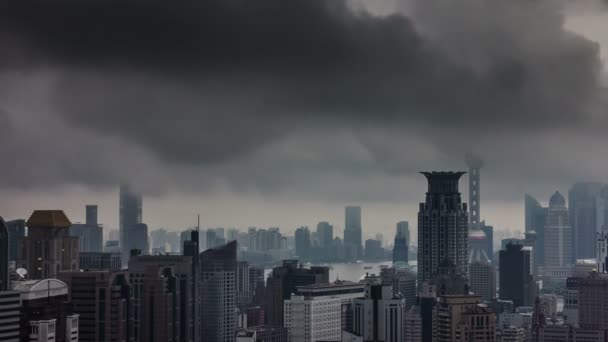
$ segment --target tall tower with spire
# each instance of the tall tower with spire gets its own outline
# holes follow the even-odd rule
[[[481,228],[480,219],[480,170],[483,165],[483,161],[476,155],[469,153],[466,157],[466,162],[469,169],[469,228],[473,230]]]

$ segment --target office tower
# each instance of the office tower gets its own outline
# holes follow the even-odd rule
[[[309,258],[310,256],[311,245],[310,234],[308,227],[301,227],[295,230],[295,237],[296,253],[299,258],[305,260]]]
[[[257,305],[261,305],[264,303],[265,295],[265,290],[266,284],[264,273],[264,269],[265,268],[253,265],[249,265],[249,279],[250,283],[249,287],[251,295],[252,304]]]
[[[468,216],[466,204],[461,202],[461,196],[458,190],[458,182],[464,172],[421,172],[428,179],[428,189],[425,202],[420,204],[420,210],[418,214],[418,283],[428,282],[436,272],[439,265],[446,259],[455,265],[458,272],[465,275],[467,271],[468,251]]]
[[[537,265],[544,265],[545,256],[544,247],[544,243],[545,239],[544,234],[546,214],[547,208],[543,208],[535,198],[527,194],[525,196],[525,229],[526,233],[534,232],[536,235],[536,244],[534,250],[534,258]]]
[[[354,246],[354,248],[356,255],[356,260],[362,256],[362,236],[361,213],[361,207],[347,206],[345,209],[345,218],[344,243],[346,245]]]
[[[596,227],[595,231],[598,233],[603,233],[608,232],[608,186],[603,186],[599,192],[596,197]]]
[[[34,280],[18,281],[14,283],[14,290],[19,292],[21,297],[21,324],[20,341],[47,341],[40,338],[44,335],[36,333],[38,329],[34,328],[39,323],[44,324],[48,323],[52,324],[53,330],[51,333],[54,338],[48,341],[62,342],[73,341],[74,336],[77,341],[78,329],[78,325],[73,325],[73,318],[72,305],[69,298],[69,287],[63,282],[56,279],[44,279],[40,280]]]
[[[7,225],[2,217],[0,217],[0,291],[4,291],[8,290],[10,286],[9,281],[9,233]]]
[[[479,157],[472,154],[467,154],[466,159],[467,166],[469,167],[469,211],[470,209],[469,218],[469,225],[470,229],[480,229],[480,170],[483,165],[483,161]]]
[[[364,292],[364,287],[359,284],[333,284],[315,285],[298,288],[298,294],[291,295],[291,297],[284,302],[284,323],[286,328],[288,328],[291,342],[332,341],[340,341],[342,329],[342,311],[343,305],[347,305],[351,303],[354,298],[362,297]]]
[[[284,322],[283,318],[283,302],[290,298],[291,294],[296,292],[296,287],[317,284],[325,284],[329,283],[329,267],[314,267],[309,268],[298,267],[298,260],[284,260],[282,266],[273,268],[272,272],[268,277],[266,287],[266,299],[265,299],[267,323],[271,325],[282,326]]]
[[[148,226],[143,223],[139,223],[132,226],[129,233],[130,239],[131,237],[130,243],[131,249],[139,250],[142,254],[146,255],[150,253],[150,248],[148,232]]]
[[[72,224],[62,210],[35,210],[27,221],[28,229],[28,236],[21,240],[21,255],[17,263],[18,267],[25,268],[28,272],[28,278],[33,279],[38,279],[55,278],[60,271],[75,270],[79,268],[79,262],[78,255],[79,251],[78,238],[69,235],[69,228]]]
[[[9,261],[17,261],[20,249],[20,242],[25,236],[25,232],[26,222],[22,218],[17,220],[7,221],[5,222],[7,226],[8,230],[9,240]]]
[[[200,254],[199,229],[190,231],[190,239],[183,241],[183,255],[191,258],[192,261],[191,266],[191,291],[190,295],[193,301],[193,303],[190,314],[194,323],[191,329],[192,330],[190,335],[194,341],[200,341],[200,316],[201,312],[200,283]]]
[[[96,205],[86,205],[86,219],[85,221],[87,225],[98,225],[98,206]]]
[[[237,261],[237,270],[236,293],[236,297],[237,305],[245,305],[250,303],[251,299],[251,293],[249,287],[250,283],[249,278],[249,263],[245,261]]]
[[[123,263],[127,264],[131,249],[142,249],[137,247],[137,238],[132,235],[132,231],[136,225],[142,223],[142,196],[132,191],[130,187],[126,185],[120,185],[119,204],[119,221],[120,243],[122,250],[122,257]]]
[[[402,297],[406,302],[406,309],[412,306],[416,303],[416,275],[408,265],[395,265],[389,268],[387,267],[380,269],[380,275],[381,281],[383,285],[388,285],[392,286],[394,294]]]
[[[401,221],[396,223],[396,235],[402,234],[400,235],[404,237],[405,237],[406,240],[408,244],[409,245],[411,241],[410,238],[410,234],[409,225],[408,221]]]
[[[79,252],[79,264],[81,270],[108,270],[116,272],[121,270],[122,266],[121,253],[117,252]]]
[[[524,250],[524,246],[510,243],[506,245],[506,249],[499,252],[499,298],[503,300],[512,300],[516,307],[532,305],[535,292],[535,285],[532,274],[530,250]]]
[[[59,273],[59,279],[66,283],[70,290],[70,297],[74,312],[79,313],[79,341],[101,342],[128,341],[128,327],[129,321],[128,312],[130,296],[130,288],[126,274],[113,272],[106,270],[99,271],[68,271]]]
[[[441,296],[433,311],[433,323],[434,331],[433,342],[452,342],[481,341],[490,342],[495,341],[496,325],[496,316],[492,310],[485,306],[479,305],[481,299],[479,296],[464,295],[460,296]]]
[[[608,331],[608,274],[593,273],[588,276],[583,278],[579,278],[577,283],[578,295],[578,300],[579,326],[584,329],[595,330],[599,330]]]
[[[598,234],[596,241],[596,253],[597,267],[596,269],[598,273],[608,273],[608,233]]]
[[[381,245],[381,241],[372,239],[367,239],[365,242],[365,259],[371,261],[384,259],[385,255],[384,250]]]
[[[208,249],[216,247],[220,245],[219,243],[219,239],[215,230],[209,228],[206,232],[206,248]]]
[[[572,257],[572,263],[577,259],[584,259],[595,258],[594,249],[596,234],[596,200],[603,184],[591,182],[581,182],[573,185],[568,194],[568,204],[570,224],[572,228],[571,234],[574,247]]]
[[[408,241],[405,236],[399,232],[395,235],[393,249],[392,255],[393,253],[393,263],[401,262],[407,264],[408,262]]]
[[[85,224],[76,223],[71,225],[70,230],[70,235],[78,238],[79,244],[79,250],[85,252],[101,252],[103,249],[103,231],[102,227],[98,225],[92,226]]]
[[[484,301],[490,301],[496,298],[496,270],[486,254],[484,249],[480,248],[471,248],[469,255],[469,270],[468,274],[469,284],[469,290],[474,294],[480,297]]]
[[[140,337],[140,341],[148,341],[151,330],[156,329],[154,325],[161,324],[149,316],[162,317],[169,325],[168,333],[163,332],[162,338],[171,338],[176,341],[191,341],[193,328],[196,323],[192,314],[195,300],[192,296],[193,277],[192,272],[192,258],[188,256],[172,255],[158,255],[156,256],[132,256],[129,261],[129,277],[134,291],[133,302],[135,335]],[[138,323],[137,317],[141,318]]]
[[[564,267],[572,264],[572,255],[571,250],[572,246],[571,239],[572,235],[568,215],[568,210],[565,205],[565,198],[557,191],[550,197],[549,207],[546,213],[544,233],[544,241],[545,259],[544,266],[548,268],[555,267]]]
[[[327,260],[331,260],[333,250],[332,249],[334,237],[333,236],[333,226],[326,222],[319,222],[317,226],[317,233],[320,250],[321,257]]]
[[[214,249],[208,249],[200,254],[201,288],[201,335],[205,342],[234,342],[235,338],[236,322],[235,307],[236,309],[236,273],[237,263],[236,259],[237,245],[236,241],[234,241]]]
[[[0,291],[0,341],[9,342],[20,342],[21,319],[20,315],[21,309],[21,293],[18,291]]]
[[[363,298],[353,299],[354,312],[353,321],[353,332],[359,336],[361,336],[363,341],[374,341],[397,342],[403,341],[405,310],[405,299],[394,295],[392,287],[384,285],[370,285]]]

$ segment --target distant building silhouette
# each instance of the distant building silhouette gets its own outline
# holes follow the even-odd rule
[[[309,231],[308,227],[301,227],[295,230],[295,242],[296,254],[300,259],[305,260],[310,257],[311,245],[310,231]]]
[[[18,219],[5,222],[7,226],[9,234],[9,261],[16,261],[18,258],[20,247],[21,239],[25,238],[26,221],[22,219]]]
[[[536,265],[542,266],[545,262],[545,249],[544,245],[545,237],[545,221],[547,208],[543,208],[539,202],[533,197],[527,194],[525,196],[525,229],[526,233],[532,233],[536,235],[536,242],[534,246],[534,260]]]
[[[361,212],[361,207],[355,206],[347,206],[345,209],[345,222],[344,237],[343,241],[345,245],[353,246],[356,252],[356,259],[362,258],[362,235]]]
[[[421,172],[428,179],[428,189],[425,202],[420,204],[420,209],[418,215],[418,280],[419,284],[430,281],[440,264],[446,260],[454,264],[459,274],[466,275],[468,258],[468,218],[467,205],[461,202],[461,195],[458,189],[458,182],[464,172]]]
[[[132,191],[128,185],[120,185],[119,202],[119,223],[120,241],[123,257],[123,263],[127,264],[131,249],[132,250],[138,248],[137,241],[139,237],[133,236],[133,231],[138,224],[142,223],[142,196]]]
[[[469,288],[472,293],[478,296],[480,296],[483,301],[490,301],[496,298],[496,269],[492,264],[484,249],[479,246],[475,246],[470,249],[469,258]]]
[[[517,244],[509,243],[504,250],[499,251],[499,298],[503,300],[510,300],[514,302],[515,307],[526,306],[532,306],[535,294],[535,284],[532,272],[531,258],[530,251],[525,249],[523,245]]]
[[[469,153],[466,157],[466,162],[469,169],[469,229],[480,229],[481,220],[480,219],[480,170],[483,165],[483,161],[479,157]]]
[[[568,210],[564,197],[560,193],[556,191],[551,197],[546,213],[544,233],[544,241],[545,259],[544,265],[546,268],[555,267],[562,267],[572,265],[572,239],[571,228],[569,223]]]
[[[574,251],[571,263],[574,263],[576,259],[589,259],[595,257],[594,249],[596,234],[596,220],[597,210],[596,205],[597,197],[600,193],[602,187],[602,183],[588,182],[581,182],[573,185],[568,194],[568,205],[570,222],[572,227],[572,239],[574,246]]]

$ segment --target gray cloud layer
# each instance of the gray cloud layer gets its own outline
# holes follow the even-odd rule
[[[461,168],[464,152],[473,148],[489,160],[489,178],[498,182],[547,179],[568,180],[578,176],[599,176],[604,165],[596,165],[588,144],[604,144],[605,120],[599,110],[604,91],[597,85],[601,70],[597,44],[564,29],[559,9],[549,1],[411,1],[408,14],[380,17],[352,9],[342,0],[270,0],[266,1],[228,0],[186,1],[178,5],[165,1],[59,1],[7,2],[0,5],[0,47],[0,69],[6,84],[0,87],[0,107],[5,107],[5,135],[0,157],[19,160],[2,178],[4,186],[51,186],[74,183],[105,187],[128,179],[145,188],[179,187],[183,189],[306,193],[341,198],[392,198],[400,191],[394,186],[422,168]],[[24,172],[32,163],[48,165],[46,173]],[[568,160],[558,150],[577,157]]]

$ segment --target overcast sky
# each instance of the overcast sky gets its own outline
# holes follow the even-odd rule
[[[523,196],[527,191],[544,203],[556,189],[565,194],[575,180],[608,181],[606,79],[602,61],[608,57],[608,12],[599,1],[570,1],[567,8],[552,0],[525,1],[479,0],[371,0],[347,2],[340,0],[190,0],[178,7],[170,1],[57,0],[22,3],[16,1],[0,3],[0,156],[4,162],[0,172],[0,214],[8,219],[27,217],[33,209],[65,209],[72,221],[84,220],[84,204],[100,204],[100,221],[108,228],[118,227],[118,183],[129,182],[144,194],[144,220],[153,228],[182,229],[194,223],[199,212],[203,226],[246,227],[280,226],[286,232],[327,219],[342,233],[345,205],[362,205],[365,234],[393,235],[395,222],[408,219],[415,228],[418,203],[424,200],[425,180],[418,170],[465,170],[464,155],[470,150],[483,157],[481,217],[500,230],[523,229]],[[466,199],[466,176],[460,184]]]

